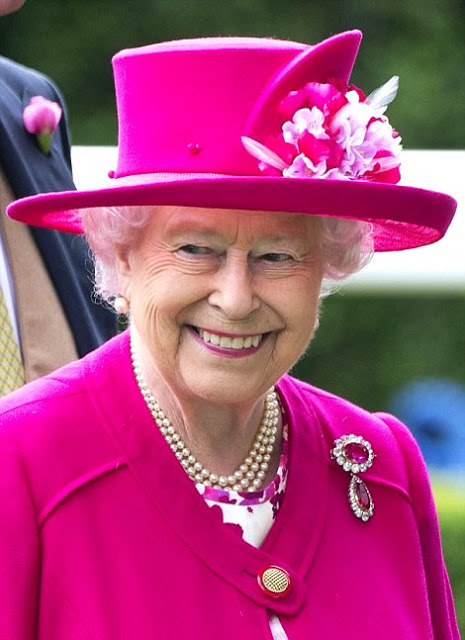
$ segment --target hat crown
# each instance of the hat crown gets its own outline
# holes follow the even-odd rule
[[[347,81],[355,59],[361,35],[357,30],[331,38],[316,46],[287,41],[258,38],[205,38],[168,42],[122,51],[113,58],[119,123],[119,158],[115,177],[163,172],[210,173],[233,175],[260,175],[256,161],[247,154],[241,143],[241,136],[250,134],[254,128],[259,138],[260,128],[271,126],[275,107],[287,92],[311,81],[323,82],[333,79]]]

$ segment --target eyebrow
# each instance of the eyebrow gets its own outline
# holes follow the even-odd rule
[[[190,234],[209,240],[220,239],[229,233],[222,233],[214,224],[208,223],[205,220],[194,217],[189,214],[181,214],[177,213],[168,223],[166,227],[167,234],[172,238],[186,236]],[[299,249],[306,250],[306,243],[304,234],[296,229],[294,232],[289,231],[270,235],[263,235],[257,238],[257,243],[274,243],[276,244],[290,242],[297,244]]]
[[[176,213],[171,220],[167,223],[166,230],[168,233],[172,234],[185,231],[191,231],[198,233],[209,235],[218,234],[218,231],[214,225],[208,224],[202,219],[197,218],[189,214]]]
[[[172,238],[194,235],[197,237],[201,237],[207,239],[212,239],[222,237],[222,235],[216,228],[203,225],[187,226],[177,223],[169,226],[166,231],[168,235]]]
[[[188,239],[190,235],[195,238],[201,238],[207,241],[212,241],[224,238],[226,234],[221,233],[218,229],[204,226],[186,228],[181,225],[172,226],[174,227],[168,230],[168,235],[173,239],[186,237],[184,238]],[[300,234],[289,234],[269,235],[261,235],[254,240],[256,245],[264,244],[277,245],[291,243],[295,247],[304,249],[305,245],[305,241]]]

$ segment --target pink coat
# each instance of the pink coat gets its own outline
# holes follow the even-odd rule
[[[290,640],[334,640],[344,638],[362,640],[446,640],[458,638],[449,585],[442,558],[436,517],[425,468],[417,447],[405,427],[389,415],[372,415],[340,399],[285,376],[277,386],[288,414],[290,429],[290,469],[285,499],[273,527],[260,550],[252,547],[222,524],[204,502],[159,433],[138,392],[131,370],[127,334],[121,335],[87,357],[7,397],[0,406],[0,640],[130,640],[196,638],[204,640],[270,640],[269,613],[278,615]],[[348,476],[329,456],[334,438],[351,432],[369,439],[377,456],[373,467],[363,475],[375,501],[375,516],[365,524],[350,511],[347,498]],[[278,565],[290,572],[291,590],[281,599],[270,598],[258,587],[257,574],[268,565]]]

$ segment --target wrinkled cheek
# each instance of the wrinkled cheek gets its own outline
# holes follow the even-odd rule
[[[292,338],[294,359],[292,363],[292,366],[305,354],[314,337],[316,330],[316,326],[318,315],[317,308],[314,307],[301,317],[299,324],[294,333],[293,340]]]
[[[148,300],[141,299],[136,308],[132,308],[132,321],[135,325],[138,332],[146,346],[151,352],[162,347],[160,336],[164,331],[162,319],[155,303]],[[168,338],[167,333],[165,338]]]
[[[157,313],[155,304],[150,302],[150,300],[143,296],[139,296],[137,303],[132,302],[131,307],[132,319],[135,324],[138,332],[147,339],[152,334],[156,325],[156,319]]]
[[[171,306],[169,303],[168,296],[165,295],[163,300],[146,298],[143,302],[141,311],[146,334],[150,336],[152,342],[160,348],[170,347],[172,349],[179,345],[180,339],[180,324],[178,319],[179,313],[179,303],[176,299]]]
[[[270,354],[270,359],[268,365],[270,368],[270,372],[275,379],[277,379],[290,370],[302,356],[306,351],[311,338],[308,332],[302,331],[302,327],[296,327],[285,329],[282,333],[278,335],[276,341]]]
[[[305,355],[311,343],[314,336],[314,331],[309,332],[305,332],[301,337],[297,346],[295,350],[295,357],[293,363],[292,361],[292,366]]]

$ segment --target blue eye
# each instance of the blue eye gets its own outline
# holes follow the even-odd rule
[[[191,244],[181,246],[179,250],[185,253],[187,253],[193,255],[208,255],[212,252],[211,251],[208,247],[195,245]]]
[[[283,253],[267,253],[262,256],[263,259],[269,262],[273,262],[275,263],[288,261],[294,259],[289,254]]]

